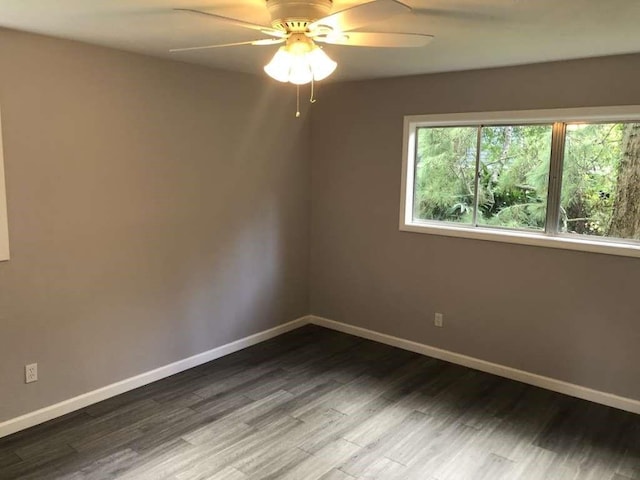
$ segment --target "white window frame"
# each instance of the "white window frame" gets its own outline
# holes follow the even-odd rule
[[[399,227],[402,231],[528,245],[634,257],[640,258],[640,242],[598,237],[590,237],[553,231],[541,232],[517,230],[497,227],[465,226],[440,221],[413,220],[414,180],[417,127],[487,126],[501,125],[554,124],[554,130],[562,123],[583,122],[607,122],[640,121],[640,105],[627,106],[595,107],[540,110],[506,111],[404,116],[402,176]],[[549,202],[547,208],[547,226],[557,222],[559,213],[558,204],[564,146],[554,144],[552,148],[549,188]],[[564,135],[555,135],[556,139],[560,138],[564,143]]]
[[[2,133],[1,120],[0,123],[0,261],[5,261],[10,259],[8,228],[7,206],[6,199],[5,177],[4,172],[4,161],[2,139]]]

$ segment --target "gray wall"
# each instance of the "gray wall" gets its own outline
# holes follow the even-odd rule
[[[295,119],[295,91],[258,77],[223,72],[75,43],[0,30],[0,88],[12,259],[0,264],[0,421],[5,420],[283,323],[308,313],[309,199],[308,121]],[[40,381],[25,386],[22,367],[30,362],[39,362]]]
[[[640,260],[636,259],[404,232],[398,230],[403,116],[409,114],[640,104],[640,55],[527,66],[331,85],[312,109],[312,202],[311,313],[439,347],[471,356],[640,400],[640,363],[637,356],[640,343]],[[445,329],[433,328],[433,314],[437,311],[445,313]]]

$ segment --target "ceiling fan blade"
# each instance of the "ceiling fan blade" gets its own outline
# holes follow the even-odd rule
[[[175,53],[180,52],[201,50],[225,47],[247,45],[273,45],[282,43],[286,42],[284,38],[277,39],[265,39],[232,43],[201,46],[172,49],[168,51],[171,53]]]
[[[312,31],[328,27],[334,31],[349,31],[376,22],[386,19],[394,15],[411,12],[411,8],[408,6],[395,0],[375,0],[370,2],[348,8],[318,20],[309,25],[309,29]]]
[[[357,32],[349,32],[336,35],[322,36],[315,36],[314,40],[325,43],[337,45],[376,47],[421,47],[425,46],[433,40],[433,36],[424,34],[402,33]]]
[[[288,34],[284,31],[275,29],[270,27],[252,23],[237,19],[223,16],[208,12],[193,9],[175,8],[174,11],[203,15],[210,17],[229,24],[262,32],[262,33],[279,38],[283,38]]]

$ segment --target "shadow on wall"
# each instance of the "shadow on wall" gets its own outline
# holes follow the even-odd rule
[[[203,337],[223,337],[225,343],[274,326],[273,319],[287,321],[304,313],[298,300],[307,280],[299,275],[299,264],[308,253],[299,247],[305,242],[306,212],[303,200],[308,186],[300,183],[300,174],[304,174],[306,158],[301,154],[307,147],[299,131],[304,127],[303,120],[291,120],[289,101],[282,104],[272,89],[266,89],[243,125],[240,142],[229,157],[230,175],[216,185],[218,203],[205,206],[203,216],[217,219],[200,238],[191,238],[198,255],[191,255],[184,266],[176,290],[181,299],[181,311],[176,313],[182,326],[172,341],[177,354],[186,350],[197,352],[211,347],[202,343]]]

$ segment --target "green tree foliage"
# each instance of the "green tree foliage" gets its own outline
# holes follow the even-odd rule
[[[568,124],[566,133],[561,197],[560,230],[570,233],[640,239],[640,124]],[[527,125],[523,126],[490,126],[481,128],[477,223],[481,225],[540,230],[545,227],[552,131],[551,125]],[[415,183],[414,217],[418,219],[471,223],[474,215],[478,127],[418,128],[417,157]]]
[[[612,215],[613,203],[617,179],[616,172],[621,153],[621,146],[624,124],[576,124],[567,126],[563,172],[563,185],[561,199],[561,224],[563,231],[574,233],[593,235],[605,235]]]
[[[477,132],[475,128],[460,127],[458,128],[419,128],[418,133],[418,146],[415,183],[414,217],[424,219],[470,223],[472,218],[474,196]]]
[[[481,224],[517,228],[543,229],[545,225],[548,176],[551,146],[551,125],[535,125],[533,126],[482,127],[481,148],[481,166],[479,190],[479,216],[477,221]]]
[[[614,199],[613,210],[608,232],[608,236],[640,240],[640,124],[625,124],[622,142],[622,150],[616,173],[617,184]]]
[[[508,126],[504,127],[484,127],[481,133],[480,166],[478,185],[478,222],[482,224],[508,227],[540,229],[544,227],[550,152],[551,126]],[[418,142],[414,216],[419,219],[437,220],[472,223],[475,194],[475,176],[478,128],[474,127],[422,128],[418,130]]]

